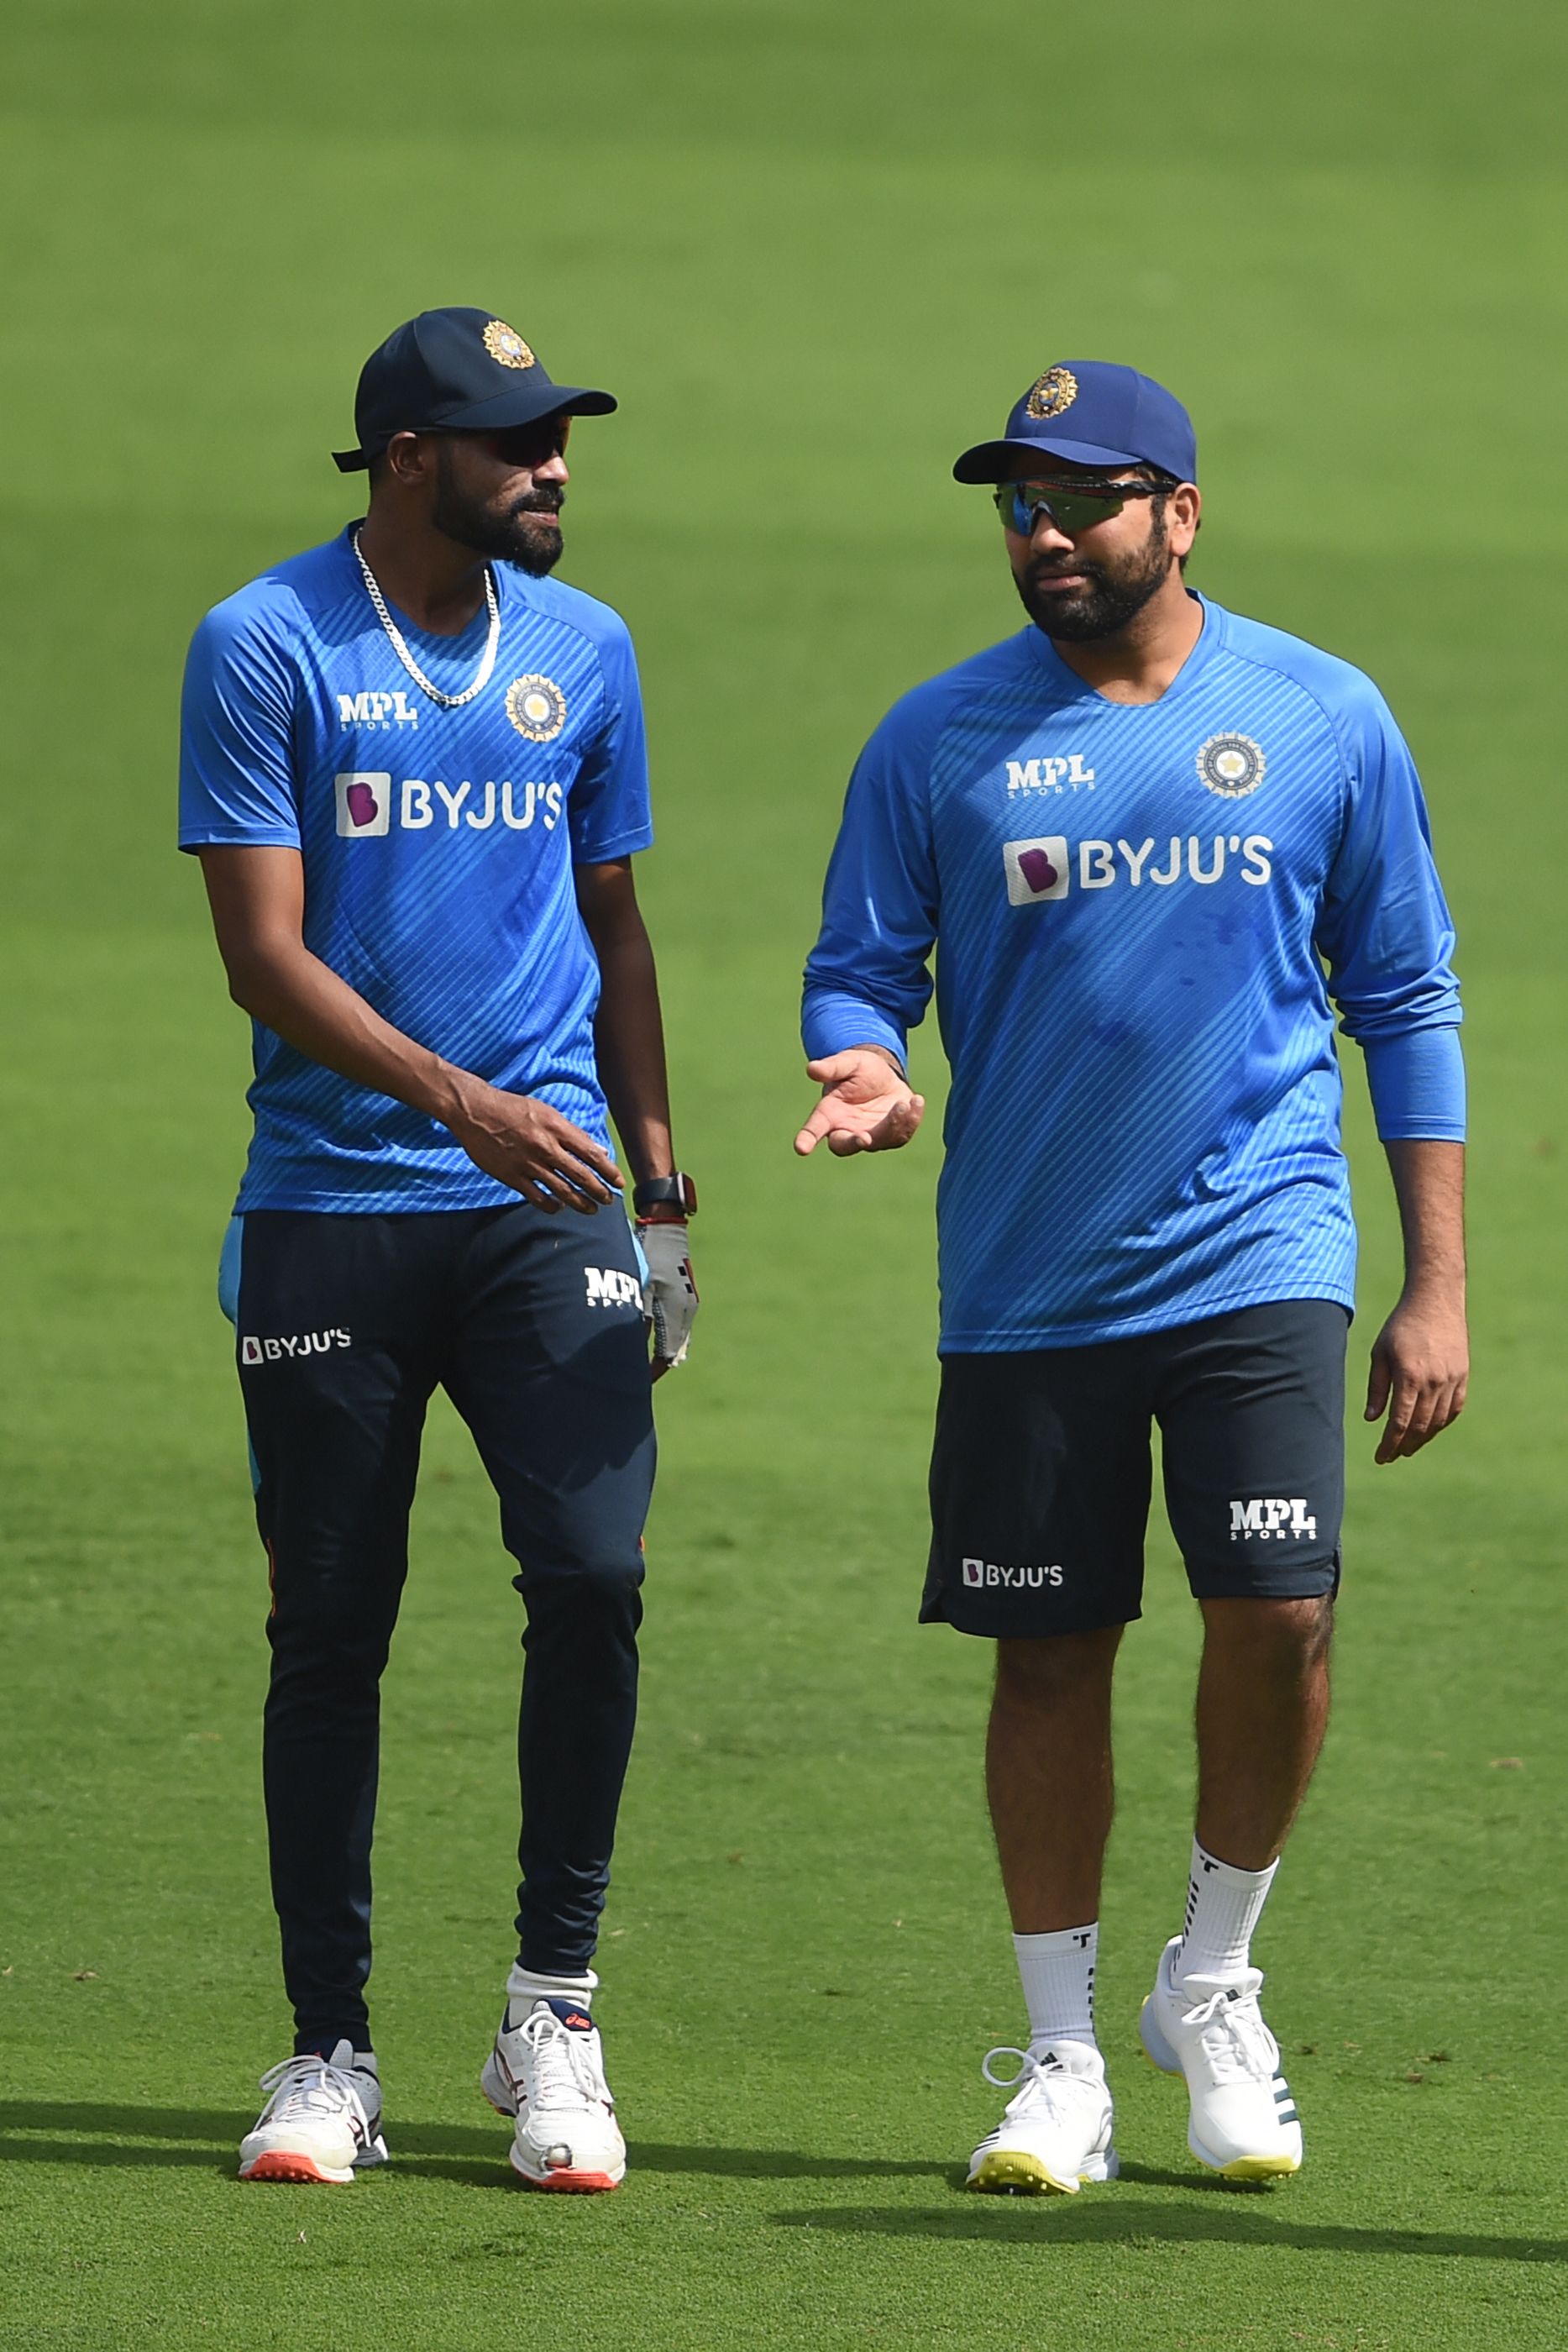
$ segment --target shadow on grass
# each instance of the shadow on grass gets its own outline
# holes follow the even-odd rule
[[[1129,2198],[1121,2189],[1096,2189],[1079,2199],[998,2200],[972,2198],[940,2208],[827,2208],[815,2214],[789,2210],[770,2216],[776,2226],[844,2233],[938,2241],[1143,2247],[1222,2242],[1228,2245],[1334,2253],[1457,2257],[1560,2265],[1568,2261],[1568,2241],[1365,2228],[1291,2221],[1273,2207],[1274,2191],[1263,2200],[1226,2198],[1196,2210]],[[1218,2186],[1185,2176],[1150,2174],[1143,2178],[1176,2180],[1185,2188]]]
[[[108,2168],[182,2167],[233,2173],[237,2143],[255,2119],[247,2111],[165,2109],[87,2103],[0,2100],[0,2161],[57,2163]],[[637,2172],[759,2180],[937,2178],[952,2174],[947,2163],[713,2147],[656,2144],[632,2140],[630,2161]],[[442,2179],[477,2188],[517,2188],[517,2180],[507,2162],[507,2128],[502,2122],[468,2126],[403,2120],[393,2113],[387,2125],[393,2162],[389,2175]]]
[[[1211,2242],[1312,2252],[1461,2257],[1535,2263],[1568,2263],[1568,2241],[1364,2228],[1291,2220],[1284,2205],[1291,2191],[1230,2185],[1210,2175],[1127,2164],[1117,2187],[1070,2200],[981,2200],[962,2191],[962,2169],[946,2161],[632,2141],[632,2177],[663,2174],[740,2181],[925,2179],[945,2182],[950,2193],[941,2207],[824,2206],[771,2215],[778,2226],[874,2236],[991,2242],[1146,2246]],[[253,2119],[249,2111],[175,2109],[62,2102],[0,2101],[0,2160],[96,2167],[187,2167],[234,2178],[236,2145]],[[393,2164],[365,2180],[430,2178],[511,2196],[519,2185],[507,2160],[506,2126],[409,2121],[389,2118]],[[1194,2200],[1177,2204],[1139,2197],[1138,2189],[1176,2189]]]

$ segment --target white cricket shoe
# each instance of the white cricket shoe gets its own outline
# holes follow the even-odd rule
[[[999,2126],[980,2142],[971,2159],[966,2185],[978,2190],[1014,2194],[1077,2193],[1081,2182],[1101,2182],[1115,2179],[1120,2166],[1112,2141],[1113,2108],[1099,2050],[1080,2042],[1061,2041],[1035,2054],[1005,2046],[989,2052],[982,2065],[985,2077],[997,2087],[1015,2089]],[[1017,2059],[1019,2072],[1000,2076],[993,2071],[993,2061]]]
[[[614,2189],[625,2177],[626,2150],[604,2072],[601,2037],[585,2008],[566,1999],[540,1997],[515,2030],[508,2027],[509,2003],[481,2077],[481,2090],[497,2112],[517,2119],[509,2162],[527,2184],[547,2190],[584,2193]]]
[[[1280,2067],[1279,2045],[1262,2020],[1257,1996],[1264,1977],[1254,1968],[1231,1978],[1173,1975],[1173,1962],[1184,1940],[1178,1936],[1165,1948],[1153,1990],[1142,2007],[1139,2031],[1147,2057],[1164,2073],[1185,2074],[1190,2096],[1188,2147],[1201,2164],[1234,2180],[1263,2180],[1295,2173],[1303,2162],[1302,2132],[1295,2102]]]
[[[347,2183],[358,2170],[387,2162],[388,2151],[382,2131],[382,2095],[374,2055],[355,2052],[347,2038],[337,2042],[329,2060],[310,2052],[284,2062],[261,2077],[260,2087],[270,2095],[256,2126],[240,2144],[239,2179],[249,2180]]]

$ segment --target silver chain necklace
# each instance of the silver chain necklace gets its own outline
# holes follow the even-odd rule
[[[492,569],[485,566],[485,591],[489,617],[488,640],[476,674],[471,684],[460,694],[447,694],[434,684],[418,664],[392,615],[375,577],[361,549],[359,530],[354,530],[351,542],[369,596],[384,630],[406,671],[422,690],[443,709],[462,708],[479,695],[489,681],[495,667],[499,642],[500,617]]]

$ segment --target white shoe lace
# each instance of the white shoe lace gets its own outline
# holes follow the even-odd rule
[[[1103,2082],[1071,2072],[1049,2051],[1042,2059],[1012,2045],[1000,2045],[989,2051],[982,2063],[983,2077],[996,2088],[1012,2093],[1007,2110],[1009,2116],[1037,2105],[1053,2105],[1062,2092],[1080,2089],[1103,2095]],[[1017,2060],[1017,2071],[1004,2075],[994,2071],[994,2060]]]
[[[550,2010],[540,2006],[530,2012],[517,2032],[527,2056],[531,2059],[532,2081],[528,2087],[530,2103],[539,2111],[613,2104],[593,2053],[590,2036],[568,2028]]]
[[[347,2107],[353,2112],[369,2137],[370,2120],[357,2085],[347,2071],[329,2064],[315,2053],[305,2053],[281,2063],[261,2076],[259,2087],[270,2095],[262,2117],[267,2124],[304,2120],[337,2120]]]
[[[1200,2030],[1204,2050],[1211,2064],[1216,2082],[1270,2082],[1279,2065],[1279,2047],[1262,2018],[1256,1996],[1263,1981],[1261,1971],[1251,1969],[1239,1979],[1221,1980],[1197,1976],[1185,1979],[1177,1996],[1205,1987],[1213,1987],[1183,2011],[1183,2024]]]

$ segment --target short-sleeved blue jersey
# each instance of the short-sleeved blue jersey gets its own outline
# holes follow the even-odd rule
[[[991,1352],[1075,1344],[1161,1328],[1273,1299],[1319,1296],[1354,1304],[1354,1246],[1330,999],[1365,1051],[1383,1134],[1463,1137],[1463,1097],[1451,927],[1434,866],[1418,778],[1387,707],[1364,675],[1315,647],[1204,602],[1200,640],[1169,689],[1153,705],[1113,704],[1086,686],[1033,626],[912,692],[882,722],[856,767],[827,881],[823,929],[808,965],[804,1028],[810,1055],[880,1043],[901,1055],[932,990],[927,962],[936,943],[937,1013],[953,1075],[938,1202],[944,1352]]]
[[[460,709],[444,710],[416,686],[379,623],[347,532],[252,583],[207,614],[190,648],[183,708],[180,845],[283,845],[303,854],[306,945],[405,1034],[501,1088],[542,1097],[605,1143],[609,1129],[592,1049],[599,968],[576,907],[572,866],[639,852],[652,842],[642,705],[629,633],[616,614],[572,587],[496,564],[501,627],[496,668],[481,695]],[[454,1209],[505,1203],[517,1195],[479,1171],[437,1122],[310,1060],[259,1024],[255,1026],[254,1137],[237,1207],[364,1213]],[[476,674],[489,622],[484,610],[458,639],[434,637],[397,616],[415,659],[443,691],[460,692]]]

